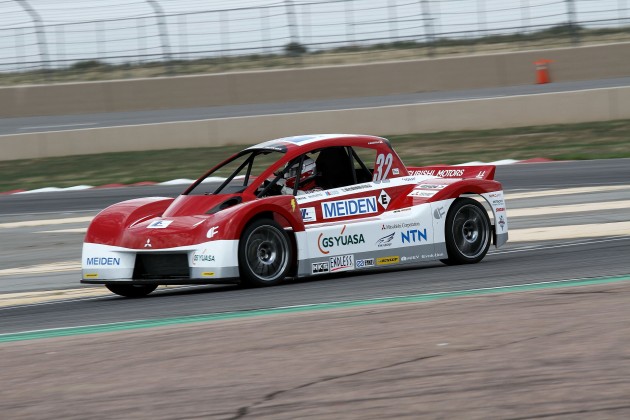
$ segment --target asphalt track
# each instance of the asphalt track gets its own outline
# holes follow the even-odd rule
[[[529,164],[498,166],[495,179],[500,180],[506,190],[521,190],[623,184],[630,180],[630,159],[610,159],[608,160],[578,161],[564,161],[541,164]],[[140,197],[155,196],[175,197],[188,187],[183,185],[167,186],[155,185],[108,189],[99,189],[30,194],[19,194],[0,196],[0,216],[14,216],[18,218],[22,215],[38,214],[37,215],[91,211],[97,211],[117,202]]]
[[[552,83],[540,85],[529,85],[448,91],[422,92],[395,95],[303,101],[222,106],[182,109],[172,109],[73,115],[43,116],[12,118],[0,118],[0,135],[19,134],[50,131],[58,131],[88,128],[95,128],[170,122],[193,121],[197,120],[261,115],[347,109],[450,101],[560,92],[626,86],[630,85],[630,77],[609,79]]]
[[[144,299],[132,300],[109,296],[4,308],[0,310],[0,334],[23,331],[212,313],[383,297],[504,286],[580,278],[627,275],[630,271],[630,237],[613,235],[595,238],[581,238],[577,238],[513,243],[497,251],[492,251],[482,263],[471,266],[446,267],[439,263],[411,269],[382,271],[359,275],[341,275],[289,283],[279,287],[260,289],[241,289],[231,286],[202,286],[159,291]],[[497,179],[503,181],[508,194],[521,194],[520,198],[507,202],[509,211],[529,207],[607,202],[630,199],[630,159],[504,166],[498,168]],[[145,195],[171,195],[181,191],[180,187],[134,187],[136,188],[16,195],[0,197],[0,223],[95,214],[93,210],[115,201]],[[81,234],[60,231],[51,233],[40,232],[43,228],[21,228],[0,232],[3,237],[0,261],[11,266],[24,266],[35,262],[60,261],[80,258]],[[608,210],[603,206],[597,210],[572,213],[522,217],[510,220],[510,229],[531,228],[548,225],[568,225],[579,232],[581,224],[592,230],[597,223],[626,222],[630,219],[627,208]],[[78,272],[68,273],[0,277],[0,293],[15,291],[78,288]],[[586,186],[611,186],[621,189],[543,196],[535,198],[527,197],[527,192]]]

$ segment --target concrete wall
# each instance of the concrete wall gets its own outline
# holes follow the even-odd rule
[[[110,112],[150,109],[185,108],[235,104],[260,103],[386,95],[426,91],[449,90],[530,84],[535,82],[534,61],[541,58],[554,60],[551,66],[552,81],[572,81],[630,76],[630,42],[609,45],[496,54],[367,64],[205,75],[48,85],[21,86],[0,88],[0,117]]]
[[[217,146],[232,144],[250,144],[274,138],[307,133],[354,133],[382,135],[458,130],[502,128],[546,124],[575,123],[630,118],[630,87],[508,97],[343,110],[216,119],[208,120],[107,128],[101,128],[0,136],[0,160],[4,160],[128,151]]]

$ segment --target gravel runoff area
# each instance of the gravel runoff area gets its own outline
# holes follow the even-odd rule
[[[630,281],[598,285],[457,298],[431,302],[394,304],[268,316],[131,331],[0,344],[0,412],[5,419],[83,418],[220,419],[254,418],[283,419],[310,418],[339,419],[427,418],[506,419],[552,418],[609,419],[630,418]]]

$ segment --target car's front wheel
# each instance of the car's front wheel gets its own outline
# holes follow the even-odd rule
[[[134,298],[144,297],[154,291],[157,287],[157,285],[139,285],[117,284],[107,284],[106,287],[112,292],[123,297]]]
[[[272,286],[282,281],[289,271],[293,257],[291,243],[288,235],[280,225],[271,219],[260,219],[250,224],[244,231],[239,242],[239,264],[242,284],[248,286]]]
[[[481,261],[485,256],[490,246],[491,238],[490,220],[488,214],[482,205],[478,202],[470,198],[464,197],[459,197],[452,205],[447,215],[445,235],[448,258],[440,261],[450,265],[474,263]]]

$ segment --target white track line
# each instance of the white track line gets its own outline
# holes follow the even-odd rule
[[[587,193],[613,191],[630,189],[630,185],[626,184],[624,185],[612,185],[602,186],[582,187],[555,189],[531,191],[520,193],[508,193],[504,195],[507,200],[513,199],[532,198],[561,195],[582,194]]]
[[[21,267],[5,269],[0,269],[0,276],[13,276],[20,275],[43,274],[67,272],[80,271],[81,269],[81,262],[76,260],[69,261],[65,261]]]
[[[539,250],[559,248],[570,247],[584,245],[589,245],[594,244],[611,242],[618,241],[626,241],[630,239],[630,237],[626,236],[621,236],[619,237],[608,238],[602,239],[592,240],[588,240],[576,242],[563,243],[550,245],[538,245],[524,246],[519,248],[513,249],[504,249],[492,251],[488,254],[489,256],[493,255],[497,255],[513,253],[527,252],[533,250]]]
[[[587,238],[596,237],[608,237],[624,235],[630,236],[630,222],[601,223],[574,225],[543,227],[509,230],[509,243],[518,242],[545,241],[550,240]]]
[[[29,227],[46,226],[63,224],[80,223],[89,223],[94,218],[91,216],[86,216],[84,217],[80,217],[64,218],[54,219],[40,220],[24,221],[16,222],[0,223],[0,228],[14,228]]]
[[[105,298],[109,299],[116,296],[104,287],[92,287],[86,286],[78,289],[64,289],[47,291],[23,292],[16,293],[0,294],[0,311],[5,310],[62,303],[80,302],[100,299]],[[212,285],[185,285],[181,286],[159,286],[156,292],[160,292],[166,290],[173,291],[177,291],[194,288],[207,287]]]
[[[27,126],[18,128],[18,130],[22,131],[34,129],[58,128],[65,127],[74,127],[91,126],[99,124],[96,122],[89,122],[87,123],[77,123],[65,124],[51,125],[31,126]]]
[[[47,234],[56,233],[80,233],[82,234],[87,232],[87,228],[76,228],[72,229],[68,229],[50,230],[34,232],[35,233],[43,233]]]
[[[532,207],[528,208],[510,209],[507,210],[508,218],[534,216],[557,214],[562,214],[584,212],[589,212],[624,209],[630,209],[630,200],[622,200],[620,201],[614,201],[591,203],[550,206]]]

